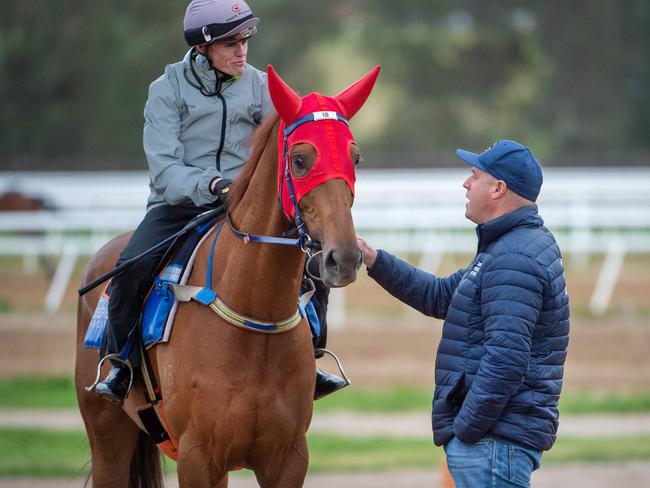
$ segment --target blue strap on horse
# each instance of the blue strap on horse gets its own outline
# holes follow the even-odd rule
[[[210,249],[208,261],[205,286],[194,299],[205,305],[212,303],[217,296],[217,292],[212,289],[212,272],[214,251],[217,240],[223,226],[221,223],[217,229],[214,236]]]
[[[213,209],[202,213],[193,219],[187,224],[181,230],[156,244],[138,255],[126,261],[107,273],[103,275],[84,287],[78,289],[79,296],[82,296],[102,283],[115,276],[120,274],[129,267],[148,254],[177,239],[191,230],[197,228],[202,229],[211,224],[225,212],[225,208],[223,205]]]

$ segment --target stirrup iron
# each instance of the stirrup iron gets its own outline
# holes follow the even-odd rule
[[[105,356],[99,361],[97,368],[97,372],[96,377],[94,381],[90,386],[84,387],[85,391],[90,392],[94,392],[98,383],[100,382],[101,373],[101,369],[104,362],[108,359],[125,365],[128,369],[130,374],[130,378],[129,385],[126,394],[127,397],[131,389],[133,382],[134,375],[133,368],[129,360],[124,359],[117,353],[113,353]]]
[[[315,348],[313,353],[317,354],[322,353],[327,354],[333,357],[341,374],[342,377],[346,384],[344,387],[351,385],[351,380],[347,376],[338,357],[332,352],[327,349],[323,348]]]

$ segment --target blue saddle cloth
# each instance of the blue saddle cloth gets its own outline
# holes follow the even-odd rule
[[[166,321],[174,303],[174,297],[168,283],[178,283],[183,272],[195,248],[203,236],[209,229],[210,225],[204,225],[196,228],[185,236],[183,242],[176,246],[177,250],[168,264],[159,275],[155,277],[152,288],[143,305],[141,325],[142,340],[146,347],[160,341],[163,336]],[[106,291],[101,296],[90,323],[84,341],[84,348],[91,349],[101,349],[108,326],[108,305],[110,297]]]
[[[182,274],[195,248],[208,229],[199,227],[187,237],[164,270],[155,278],[153,286],[143,305],[141,325],[141,335],[143,344],[148,347],[162,340],[165,330],[165,326],[174,303],[174,296],[169,284],[179,282]],[[101,349],[108,329],[108,311],[109,295],[104,291],[99,301],[88,328],[84,342],[84,348],[91,349]],[[304,307],[300,307],[301,314],[307,317],[313,336],[319,336],[321,331],[319,319],[312,299]]]

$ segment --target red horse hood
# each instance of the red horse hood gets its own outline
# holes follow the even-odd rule
[[[299,178],[294,177],[290,164],[288,164],[297,203],[314,188],[330,179],[341,179],[345,181],[354,195],[354,184],[356,180],[353,161],[350,156],[350,145],[355,141],[345,121],[353,117],[365,102],[372,90],[380,70],[379,65],[358,81],[334,97],[327,97],[317,93],[311,93],[301,98],[279,77],[270,64],[268,70],[269,91],[274,105],[281,118],[278,145],[278,182],[280,199],[284,213],[291,221],[295,216],[295,210],[290,198],[285,175],[289,150],[295,144],[308,143],[316,149],[317,159],[308,174]],[[301,117],[313,115],[314,120],[300,125],[285,138],[284,130]],[[337,114],[344,119],[340,120]]]

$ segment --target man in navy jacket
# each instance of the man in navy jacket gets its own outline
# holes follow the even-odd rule
[[[542,451],[549,450],[555,441],[558,424],[558,405],[569,336],[569,307],[561,254],[554,237],[544,226],[535,203],[543,181],[541,167],[529,149],[514,141],[500,140],[480,155],[459,149],[457,155],[471,166],[471,174],[464,184],[467,200],[465,217],[477,224],[478,245],[477,254],[468,267],[442,279],[418,269],[382,250],[376,251],[359,237],[359,243],[369,275],[391,294],[424,314],[444,319],[442,335],[437,354],[432,418],[434,443],[445,447],[449,469],[458,488],[529,486],[532,471],[539,467]]]

